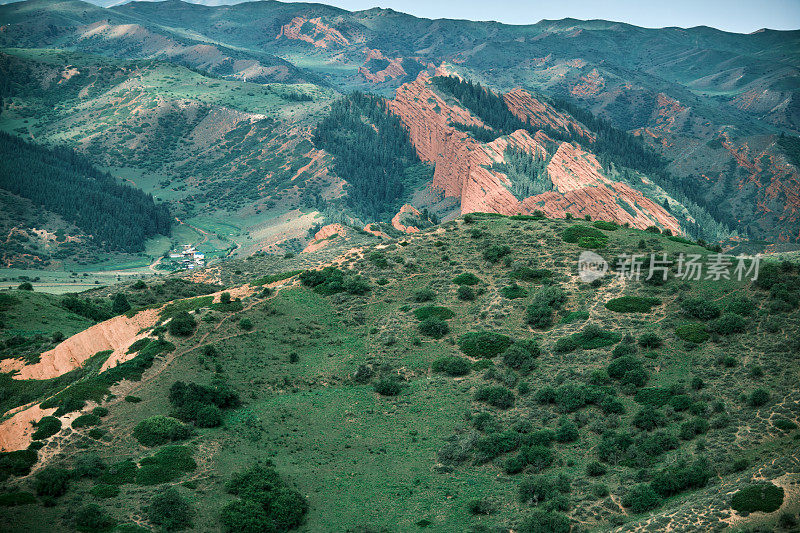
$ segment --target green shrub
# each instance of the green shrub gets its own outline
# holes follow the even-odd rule
[[[749,316],[753,314],[754,310],[759,306],[751,299],[741,295],[737,295],[727,304],[725,309],[727,313],[732,313],[744,316]]]
[[[608,375],[613,379],[621,380],[627,372],[643,369],[642,362],[637,358],[629,356],[624,356],[613,360],[607,368]]]
[[[429,317],[419,323],[418,328],[421,334],[436,339],[440,339],[449,333],[449,326],[444,320],[434,317]]]
[[[169,488],[153,497],[147,509],[147,516],[149,521],[164,530],[169,531],[177,531],[186,529],[191,527],[192,523],[191,519],[193,511],[189,503],[173,488]]]
[[[238,324],[241,329],[245,331],[250,331],[254,328],[252,321],[247,318],[243,318],[239,320]]]
[[[698,323],[687,323],[676,327],[675,332],[676,336],[686,341],[697,344],[700,344],[708,340],[709,335],[704,324]]]
[[[609,300],[605,305],[606,308],[612,311],[622,313],[646,313],[651,311],[653,307],[662,304],[658,298],[644,297],[625,296]]]
[[[567,383],[558,387],[554,392],[553,401],[561,412],[573,412],[586,405],[589,400],[587,396],[587,388],[581,385],[571,383]]]
[[[98,406],[99,407],[95,407],[92,411],[92,415],[93,414],[99,417],[104,417],[108,415],[109,411],[106,407]]]
[[[117,521],[106,514],[101,507],[94,503],[85,505],[78,509],[75,513],[74,521],[75,527],[78,531],[91,533],[109,531],[116,526]]]
[[[531,515],[524,520],[516,530],[520,533],[569,533],[571,530],[571,523],[569,517],[561,513],[537,508],[532,511]]]
[[[566,301],[566,293],[560,288],[556,286],[549,286],[541,289],[535,294],[531,304],[527,309],[526,314],[526,322],[534,327],[541,328],[548,328],[552,323],[553,315],[553,311],[561,308]]]
[[[160,448],[154,455],[142,459],[139,463],[140,467],[135,474],[135,480],[137,484],[147,486],[160,484],[175,480],[185,473],[195,470],[197,465],[192,456],[192,450],[187,446],[171,445]]]
[[[692,298],[684,300],[681,306],[683,312],[690,317],[705,321],[719,317],[721,313],[720,308],[714,303],[702,298]]]
[[[523,373],[527,373],[533,368],[534,362],[534,356],[529,348],[524,346],[519,343],[515,343],[508,348],[503,354],[502,356],[504,364]],[[538,354],[538,346],[536,346]]]
[[[117,293],[112,299],[112,313],[115,315],[119,315],[129,311],[131,307],[124,293]]]
[[[169,322],[168,329],[171,335],[187,337],[192,335],[196,327],[196,322],[192,316],[186,311],[178,311]]]
[[[635,396],[635,400],[637,403],[649,405],[655,407],[662,407],[669,402],[673,395],[672,389],[657,387],[651,387],[649,388],[644,388],[638,391]]]
[[[661,498],[653,489],[649,484],[640,484],[632,487],[622,498],[622,506],[636,514],[647,512],[657,508],[661,505]]]
[[[653,489],[662,496],[667,497],[688,490],[701,488],[705,486],[713,473],[707,460],[701,458],[691,462],[685,459],[680,460],[676,463],[666,467],[653,475],[651,483]]]
[[[261,533],[266,531],[285,532],[296,528],[301,525],[308,510],[308,504],[302,495],[290,487],[271,466],[267,467],[256,466],[242,473],[235,474],[226,485],[226,491],[241,498],[225,506],[222,511],[220,519],[226,532],[233,533]]]
[[[533,475],[521,482],[518,489],[520,502],[529,505],[537,505],[553,498],[558,495],[558,487],[551,477],[539,475]]]
[[[471,287],[464,285],[460,285],[457,290],[457,296],[459,300],[466,301],[473,301],[476,296],[474,291]]]
[[[202,405],[197,410],[193,421],[197,427],[204,428],[211,428],[220,426],[222,423],[222,411],[215,405]]]
[[[747,325],[747,320],[738,314],[726,313],[717,319],[712,321],[709,325],[710,330],[720,335],[727,335],[744,332]]]
[[[487,499],[474,499],[469,501],[467,507],[471,515],[490,515],[495,513],[499,509],[496,503]]]
[[[78,428],[94,426],[99,425],[102,421],[100,417],[96,415],[92,414],[83,414],[78,417],[72,422],[71,426],[76,429]]]
[[[605,475],[607,472],[606,466],[599,462],[594,461],[587,464],[586,471],[587,475],[591,477],[597,477]]]
[[[513,340],[508,336],[497,333],[486,331],[466,333],[458,338],[458,346],[464,354],[470,357],[491,359],[502,353],[513,344]]]
[[[748,398],[748,404],[752,407],[759,407],[764,405],[768,403],[770,399],[770,395],[768,391],[762,388],[753,390]]]
[[[125,401],[131,403],[138,403],[142,401],[140,397],[132,395],[128,395],[125,397]]]
[[[693,402],[692,398],[687,394],[680,394],[672,397],[669,401],[669,405],[673,407],[674,410],[679,412],[684,411],[692,406]]]
[[[551,326],[553,321],[553,309],[547,306],[541,305],[530,305],[526,310],[526,314],[525,319],[526,323],[536,328],[545,329]]]
[[[416,318],[421,321],[430,318],[435,318],[441,320],[446,320],[455,316],[455,313],[447,307],[430,305],[414,310],[413,313]]]
[[[483,250],[483,255],[484,259],[492,263],[495,263],[507,255],[510,254],[511,250],[509,246],[505,245],[492,245]]]
[[[115,463],[109,466],[107,470],[97,479],[99,483],[119,485],[130,483],[132,483],[136,480],[137,467],[136,463],[129,459]]]
[[[501,409],[508,409],[514,405],[515,397],[512,391],[502,386],[487,386],[479,388],[476,392],[475,399]]]
[[[73,473],[76,478],[84,478],[97,479],[106,472],[108,467],[102,459],[97,454],[85,454],[78,457],[73,468]]]
[[[527,290],[520,286],[515,283],[511,284],[511,285],[501,288],[500,292],[505,298],[510,299],[515,299],[524,298],[528,294]]]
[[[466,272],[461,274],[460,274],[453,279],[453,283],[460,285],[473,286],[478,284],[482,280],[472,273]]]
[[[585,225],[574,225],[569,227],[562,232],[562,238],[565,242],[572,243],[578,243],[580,246],[588,248],[600,248],[604,246],[608,243],[608,236],[598,229]]]
[[[613,222],[605,221],[597,221],[593,223],[593,226],[599,229],[609,231],[614,231],[619,229],[619,225]]]
[[[784,489],[771,483],[756,483],[741,489],[734,494],[731,500],[731,507],[739,513],[763,512],[768,513],[774,512],[780,508],[784,499]]]
[[[591,491],[594,496],[599,499],[607,497],[610,493],[609,489],[607,485],[600,483],[592,485]]]
[[[618,343],[621,339],[621,335],[617,333],[607,331],[594,324],[589,324],[583,328],[580,332],[572,335],[582,349],[592,349],[609,346]]]
[[[555,454],[550,448],[540,445],[534,445],[530,446],[526,446],[520,450],[520,454],[524,459],[525,463],[533,468],[533,470],[539,472],[551,466],[555,460]]]
[[[655,409],[649,408],[640,409],[634,416],[631,423],[638,428],[647,431],[651,431],[657,428],[662,427],[666,424],[666,416],[660,411]]]
[[[663,345],[663,339],[657,334],[653,332],[648,332],[640,335],[638,342],[641,347],[648,349],[654,349],[659,347]]]
[[[419,303],[431,301],[435,300],[436,294],[433,290],[429,288],[425,288],[415,292],[414,297],[414,301]]]
[[[316,292],[323,295],[330,295],[342,292],[346,292],[357,295],[364,294],[370,290],[368,282],[360,276],[355,276],[347,274],[336,267],[329,266],[319,270],[308,270],[301,273],[299,277],[302,283],[311,288]]]
[[[565,417],[562,417],[559,422],[559,426],[556,431],[556,440],[561,443],[568,443],[577,441],[579,437],[579,431],[577,425],[572,421]]]
[[[41,496],[58,497],[66,493],[69,487],[70,479],[72,478],[70,470],[51,466],[44,468],[37,473],[35,477],[34,487],[37,495]]]
[[[464,358],[452,356],[444,356],[434,361],[432,367],[434,371],[444,373],[451,376],[461,376],[469,374],[471,367],[470,362]]]
[[[702,418],[696,417],[682,423],[680,427],[679,434],[680,438],[684,440],[691,440],[698,435],[706,433],[709,428],[709,422]]]
[[[525,281],[538,282],[553,277],[553,271],[546,269],[536,269],[524,266],[514,268],[510,274],[512,278],[521,281]]]
[[[779,429],[786,432],[791,431],[798,428],[797,424],[787,419],[783,418],[778,418],[773,421],[774,426]]]
[[[32,435],[32,440],[43,440],[57,433],[61,430],[62,424],[58,418],[51,416],[46,416],[33,425],[37,429]]]
[[[387,378],[383,378],[374,384],[374,389],[379,395],[384,396],[396,396],[400,394],[401,390],[401,386],[396,380]]]
[[[113,498],[119,495],[120,490],[118,485],[108,484],[99,484],[94,486],[90,489],[90,493],[94,496],[98,498]]]
[[[370,292],[371,288],[367,279],[359,275],[351,275],[344,278],[343,287],[344,291],[353,295],[364,295]]]
[[[186,426],[176,419],[171,417],[161,415],[157,415],[140,421],[134,428],[133,435],[142,445],[152,447],[176,441],[184,440],[191,436],[191,431],[190,427]]]
[[[559,286],[548,286],[547,287],[543,287],[538,290],[533,299],[533,305],[538,305],[550,307],[554,309],[560,309],[567,300],[567,295]]]
[[[28,492],[16,491],[0,493],[0,507],[10,507],[24,505],[35,504],[37,501],[34,495]]]
[[[526,459],[522,453],[520,453],[506,459],[503,467],[506,474],[512,475],[517,474],[523,471],[527,465]]]
[[[589,311],[573,311],[562,317],[560,321],[561,324],[565,324],[587,320],[589,317]]]
[[[221,415],[220,410],[240,406],[239,396],[232,390],[225,385],[207,386],[177,381],[170,387],[169,400],[174,409],[174,416],[184,421],[194,422],[198,427],[216,427],[221,425]]]
[[[554,345],[553,350],[557,353],[568,353],[576,350],[580,347],[577,341],[574,337],[570,336],[571,337],[565,337],[558,339]]]

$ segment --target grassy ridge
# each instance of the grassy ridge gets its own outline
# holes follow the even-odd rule
[[[580,521],[585,530],[605,531],[619,525],[631,528],[652,516],[659,528],[712,527],[731,506],[728,496],[768,462],[772,480],[786,472],[796,451],[797,429],[775,427],[769,417],[797,418],[784,398],[791,398],[797,385],[783,368],[798,365],[790,335],[799,319],[792,288],[780,284],[798,277],[797,267],[767,267],[763,286],[734,280],[689,282],[670,278],[662,285],[606,277],[594,285],[578,282],[576,262],[582,245],[562,240],[567,227],[589,223],[475,215],[470,223],[445,223],[443,233],[425,232],[382,250],[382,264],[352,255],[339,268],[357,270],[370,285],[368,292],[322,294],[302,285],[244,299],[241,307],[200,310],[194,336],[171,340],[181,356],[133,389],[142,402],[111,402],[109,418],[116,460],[140,454],[130,428],[154,414],[170,414],[169,389],[175,381],[226,385],[239,393],[243,405],[224,411],[222,427],[197,428],[195,459],[216,473],[243,471],[268,456],[279,473],[308,500],[304,531],[373,528],[463,530],[484,525],[525,531],[535,521]],[[643,231],[621,228],[610,233],[600,253],[610,260],[618,253],[710,253],[704,249]],[[230,501],[219,479],[199,477],[179,490],[195,509],[194,521],[216,529],[222,507]],[[684,303],[699,299],[719,307],[720,313],[745,312],[740,298],[747,297],[751,312],[742,333],[718,334],[712,318],[700,321],[685,314],[698,308]],[[128,511],[146,505],[155,492],[140,488],[103,502],[103,510],[122,522]],[[417,315],[446,321],[450,330],[440,341],[419,334]],[[26,526],[39,511],[57,521],[65,500],[54,508],[10,508],[11,517]],[[533,329],[525,319],[532,303],[553,306],[550,324]],[[73,457],[106,449],[78,437],[59,460],[69,464]],[[452,376],[434,370],[445,356],[468,361],[469,366]],[[630,296],[638,313],[607,310],[606,301]],[[510,253],[490,264],[482,252],[495,243],[509,246]],[[374,391],[377,383],[396,382],[400,394],[382,397]],[[518,299],[501,297],[512,279],[528,293]],[[698,344],[684,327],[701,323],[709,338]],[[460,299],[457,279],[470,281],[474,300]],[[747,524],[773,524],[778,514],[748,517]],[[561,339],[573,339],[579,349],[561,354],[556,348]],[[496,342],[472,349],[480,332],[491,332]],[[547,269],[549,276],[514,276],[524,269]],[[544,489],[544,503],[529,505],[537,486]],[[77,497],[88,489],[81,485],[72,489]],[[424,304],[415,300],[424,288]]]

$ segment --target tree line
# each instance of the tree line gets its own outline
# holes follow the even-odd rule
[[[430,171],[419,159],[411,142],[407,131],[397,116],[387,112],[385,101],[377,96],[355,92],[333,103],[329,116],[319,123],[314,134],[314,145],[334,155],[334,172],[348,182],[348,205],[360,216],[368,220],[380,220],[394,213],[411,182],[430,177]]]
[[[9,134],[0,133],[0,188],[28,199],[40,206],[60,216],[94,238],[96,242],[109,249],[133,253],[143,251],[145,240],[159,234],[169,236],[172,220],[168,208],[163,205],[156,205],[152,196],[138,189],[117,183],[111,175],[95,168],[86,158],[67,148],[61,147],[50,148],[30,143]]]

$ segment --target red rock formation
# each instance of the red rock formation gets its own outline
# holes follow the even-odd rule
[[[568,115],[560,112],[548,104],[542,102],[520,88],[516,88],[502,96],[512,114],[526,122],[530,122],[535,127],[548,127],[570,134],[570,128],[590,138],[595,138],[588,129]]]
[[[376,236],[383,238],[390,238],[385,232],[381,231],[377,224],[371,223],[365,226],[364,229],[365,232],[370,233]]]
[[[741,189],[748,186],[763,190],[757,199],[759,212],[773,212],[778,204],[774,204],[774,199],[783,198],[783,212],[778,213],[779,218],[785,223],[787,228],[791,225],[796,227],[800,218],[800,173],[797,168],[788,163],[784,154],[775,149],[774,143],[770,144],[763,150],[753,148],[745,141],[732,140],[727,132],[722,132],[721,137],[723,146],[731,155],[735,159],[738,166],[747,170],[749,177],[739,180],[737,186]],[[790,230],[784,229],[779,232],[779,241],[800,241],[800,232],[794,233]],[[763,175],[772,176],[765,184],[762,179]]]
[[[402,66],[402,58],[394,58],[392,59],[386,58],[380,50],[367,49],[367,56],[365,60],[365,65],[359,68],[359,72],[365,79],[374,83],[380,83],[390,79],[394,79],[408,75]],[[390,62],[385,68],[372,73],[366,65],[372,59],[386,60]]]
[[[414,217],[418,218],[421,217],[421,213],[410,204],[404,204],[401,208],[399,212],[394,216],[391,222],[392,226],[399,231],[406,233],[416,233],[420,231],[418,227],[410,225],[407,226],[402,223],[403,215],[409,213]]]
[[[322,227],[315,235],[311,242],[306,247],[302,252],[310,252],[318,250],[325,247],[329,243],[337,236],[343,237],[347,234],[347,230],[342,224],[334,223]]]
[[[596,95],[602,91],[605,86],[605,80],[595,67],[588,75],[583,76],[580,78],[580,82],[573,86],[570,91],[574,96],[583,97]]]
[[[443,191],[448,196],[460,198],[462,213],[481,211],[507,214],[526,213],[541,210],[553,217],[562,217],[568,212],[578,216],[590,215],[593,219],[625,222],[642,229],[656,224],[680,234],[679,222],[659,205],[627,185],[612,181],[603,176],[601,167],[593,155],[569,143],[561,143],[546,167],[554,185],[553,191],[520,201],[510,191],[511,182],[505,174],[493,168],[493,164],[504,162],[504,151],[509,145],[544,157],[548,157],[547,146],[556,144],[541,131],[532,136],[523,129],[484,144],[449,125],[453,122],[482,126],[481,121],[459,106],[448,104],[431,89],[429,77],[423,73],[416,80],[397,89],[395,98],[387,104],[389,109],[400,117],[409,130],[411,139],[421,160],[436,163],[432,186]],[[517,116],[536,117],[547,124],[558,123],[558,116],[522,91],[515,91],[511,98]],[[532,103],[530,110],[525,103]],[[630,213],[621,205],[627,205]]]
[[[352,43],[336,29],[323,22],[322,18],[307,19],[303,17],[297,16],[292,19],[290,23],[283,25],[276,39],[283,37],[295,40],[301,40],[309,43],[318,48],[327,48],[337,46],[347,46]]]
[[[655,128],[665,132],[672,132],[676,122],[680,115],[684,114],[688,108],[675,99],[668,96],[663,93],[658,93],[656,100],[657,106],[655,120]]]

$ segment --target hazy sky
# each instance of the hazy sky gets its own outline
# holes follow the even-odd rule
[[[512,24],[531,24],[543,19],[558,19],[568,17],[583,19],[602,19],[626,22],[643,27],[661,27],[670,26],[689,27],[703,25],[740,33],[748,33],[761,28],[782,29],[800,29],[800,0],[660,0],[656,1],[640,0],[618,0],[614,1],[592,0],[369,0],[305,0],[333,5],[350,10],[360,10],[372,7],[384,7],[426,18],[455,18],[475,20],[492,20]]]

